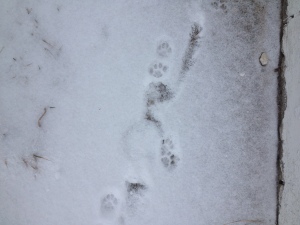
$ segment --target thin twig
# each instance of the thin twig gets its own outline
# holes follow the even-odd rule
[[[44,108],[44,112],[41,116],[38,121],[38,126],[41,127],[41,121],[45,114],[46,114],[47,110],[47,108]]]
[[[43,159],[49,161],[50,161],[50,160],[44,157],[34,154],[33,155],[33,156],[36,162],[37,160],[37,158]]]
[[[3,46],[0,51],[0,53],[3,51],[4,47],[5,46]]]
[[[53,45],[52,45],[44,39],[41,40],[48,45],[53,48]]]
[[[22,160],[26,166],[27,167],[28,167],[28,163],[26,159],[24,158],[22,158]]]
[[[240,222],[245,222],[256,223],[260,223],[263,221],[259,220],[239,220],[237,221],[236,221],[224,224],[225,225],[227,225]]]
[[[44,48],[45,51],[49,52],[49,54],[50,54],[54,57],[53,53],[47,48]]]
[[[31,165],[30,163],[31,168],[35,170],[39,170],[38,169],[37,165]]]

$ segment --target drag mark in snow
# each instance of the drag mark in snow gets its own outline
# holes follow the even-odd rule
[[[202,27],[201,27],[196,23],[194,23],[191,30],[189,43],[186,51],[182,61],[183,61],[181,72],[180,71],[181,76],[185,76],[185,73],[193,66],[195,62],[193,58],[196,51],[196,49],[199,45],[200,33],[202,31]]]

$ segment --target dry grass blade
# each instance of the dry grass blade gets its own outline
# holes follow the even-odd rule
[[[28,167],[28,163],[26,159],[24,158],[22,158],[22,160],[26,167]]]
[[[39,157],[39,159],[43,159],[49,161],[50,161],[50,160],[44,157],[40,156],[36,154],[33,154],[33,156],[36,162]]]
[[[52,45],[44,39],[41,40],[48,45],[53,48],[53,45]]]
[[[44,112],[43,113],[39,119],[38,122],[38,126],[41,127],[41,121],[42,119],[45,115],[47,111],[47,108],[44,108]]]

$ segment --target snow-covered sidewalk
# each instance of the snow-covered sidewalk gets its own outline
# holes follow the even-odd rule
[[[170,225],[219,225],[233,223],[238,225],[247,224],[275,224],[276,214],[277,95],[277,79],[275,70],[278,64],[280,19],[279,15],[280,1],[222,1],[169,1],[102,1],[88,0],[84,1],[58,0],[50,1],[16,0],[2,1],[0,11],[0,216],[1,225]],[[260,65],[259,57],[264,51],[267,56],[267,66]]]

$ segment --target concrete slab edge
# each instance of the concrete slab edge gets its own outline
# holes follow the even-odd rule
[[[284,115],[287,105],[286,83],[285,78],[285,67],[286,69],[285,60],[285,56],[283,46],[284,37],[285,33],[285,29],[288,20],[287,11],[288,0],[281,0],[281,22],[280,45],[280,53],[278,71],[278,92],[277,96],[278,110],[278,143],[277,166],[277,213],[276,224],[279,225],[279,217],[281,205],[282,195],[285,183],[284,178],[284,173],[283,152],[283,140],[282,136],[283,122]]]

